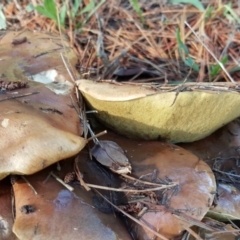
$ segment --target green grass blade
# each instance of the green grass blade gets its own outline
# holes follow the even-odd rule
[[[176,37],[177,39],[179,51],[179,53],[182,59],[186,65],[193,69],[197,72],[199,72],[199,67],[191,57],[189,57],[189,52],[187,47],[181,40],[180,34],[180,30],[178,28],[177,30]],[[184,53],[185,55],[187,57],[184,57]]]
[[[142,23],[144,24],[145,20],[143,16],[143,14],[139,4],[138,0],[129,0],[130,4],[131,4],[135,11],[138,15],[140,18]]]
[[[224,15],[227,16],[229,12],[230,14],[235,20],[235,22],[236,20],[239,25],[240,23],[240,19],[236,13],[232,8],[232,4],[230,1],[228,4],[224,5],[225,11],[224,10]]]
[[[200,11],[204,11],[205,9],[202,3],[198,0],[172,0],[169,2],[177,4],[179,3],[183,3],[190,4],[194,6],[200,10]]]
[[[82,0],[75,0],[73,4],[73,6],[71,11],[72,17],[75,17],[77,13],[82,2]]]
[[[93,10],[95,6],[95,0],[91,0],[89,4],[83,8],[84,9],[80,12],[80,16],[81,15],[85,13],[87,13]]]
[[[178,27],[177,31],[176,36],[179,48],[179,51],[182,58],[183,56],[183,51],[187,56],[189,53],[187,46],[184,44],[183,43],[181,40],[180,31]]]
[[[214,9],[213,6],[210,6],[210,8],[209,6],[205,12],[205,17],[204,15],[205,19],[206,19],[210,18]]]
[[[218,63],[217,65],[211,66],[210,69],[210,75],[212,78],[216,77],[219,72],[220,72],[221,68],[221,67]],[[223,65],[227,63],[228,59],[228,56],[224,56],[220,61]]]
[[[234,73],[240,71],[240,66],[239,68],[238,66],[233,68],[228,72],[230,73]]]
[[[42,6],[36,6],[36,8],[35,8],[38,12],[39,13],[44,16],[54,20],[56,20],[51,13],[50,13]]]
[[[92,16],[105,2],[107,0],[101,0],[88,14],[86,18],[84,20],[79,26],[79,27],[80,28],[84,26],[85,24]],[[79,29],[78,30],[77,32],[79,33]]]
[[[60,24],[61,26],[65,26],[65,21],[67,14],[67,5],[65,4],[64,3],[60,10],[59,17]]]
[[[52,15],[52,18],[57,20],[57,15],[56,4],[54,0],[44,0],[44,7],[47,11],[49,13]]]

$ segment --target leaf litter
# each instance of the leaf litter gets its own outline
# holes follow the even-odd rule
[[[97,4],[91,7],[92,2],[85,1],[73,6],[69,2],[65,4],[69,10],[63,14],[64,19],[65,32],[81,58],[78,67],[88,76],[95,76],[106,71],[104,64],[98,57],[104,51],[109,60],[110,66],[114,59],[121,55],[122,51],[127,51],[126,56],[120,58],[118,67],[107,73],[117,76],[119,71],[128,73],[130,69],[135,69],[133,76],[141,72],[149,73],[148,78],[153,78],[152,81],[168,82],[184,79],[192,66],[184,64],[190,59],[194,64],[199,66],[199,71],[193,71],[189,77],[194,82],[225,81],[229,81],[228,77],[220,69],[216,70],[224,56],[228,55],[228,61],[223,65],[236,82],[239,78],[239,69],[237,61],[238,57],[239,35],[236,25],[239,21],[237,0],[231,3],[224,1],[219,2],[213,1],[199,3],[204,8],[200,10],[194,7],[190,0],[188,4],[176,5],[170,4],[165,1],[159,2],[139,1],[139,5],[133,4],[129,1],[121,1],[117,3],[113,1],[107,1],[97,8]],[[40,3],[34,1],[32,10],[27,12],[26,5],[32,3],[30,0],[25,3],[19,2],[17,6],[11,2],[7,2],[2,9],[7,20],[8,28],[14,29],[22,27],[30,29],[56,32],[56,21],[39,14],[33,9]],[[185,23],[186,21],[202,40],[201,44],[191,32]],[[182,59],[179,52],[184,49],[188,51],[188,58]],[[206,50],[202,43],[207,45],[209,49],[220,62],[216,61],[212,55]],[[179,28],[182,45],[176,38],[176,33]],[[87,9],[85,13],[76,14],[78,9]],[[56,0],[56,6],[61,9],[61,1]],[[97,14],[88,15],[93,9],[97,10]],[[99,51],[98,42],[105,48]],[[98,37],[102,35],[102,41],[98,41]],[[53,10],[53,15],[57,15]],[[145,78],[141,77],[138,81]]]

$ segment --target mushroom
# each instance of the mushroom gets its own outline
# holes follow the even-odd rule
[[[180,235],[185,228],[194,225],[194,220],[199,221],[205,216],[212,204],[216,187],[215,177],[209,166],[201,159],[184,149],[175,145],[161,142],[151,141],[146,142],[142,141],[135,141],[124,138],[112,133],[107,134],[109,135],[101,137],[116,142],[126,152],[132,167],[132,176],[137,179],[141,177],[141,180],[155,183],[164,184],[179,183],[173,188],[166,187],[165,192],[162,191],[148,192],[149,185],[145,185],[146,195],[141,194],[138,202],[135,194],[127,193],[131,203],[135,199],[136,206],[146,207],[146,211],[141,213],[141,209],[133,214],[140,221],[165,237],[169,239]],[[145,240],[154,238],[154,234],[136,223],[132,223],[130,228],[135,237],[140,240],[143,239]],[[138,184],[135,180],[134,185]]]
[[[82,93],[90,107],[98,111],[97,117],[105,124],[120,133],[132,138],[151,140],[160,138],[173,142],[190,142],[198,140],[207,136],[225,124],[240,116],[240,97],[238,92],[230,91],[226,91],[226,87],[217,87],[218,91],[209,91],[204,89],[214,89],[211,84],[202,86],[198,84],[193,87],[187,85],[187,83],[184,85],[187,90],[179,92],[170,86],[164,86],[174,90],[156,90],[139,85],[127,84],[120,84],[104,82],[99,82],[87,80],[78,80],[77,83],[79,89]]]
[[[0,80],[0,135],[2,136],[0,142],[0,149],[2,153],[0,157],[0,179],[10,174],[32,174],[60,160],[76,155],[86,145],[86,140],[81,137],[83,131],[81,125],[77,110],[74,107],[74,101],[76,101],[74,85],[61,59],[60,53],[64,51],[64,45],[69,60],[72,65],[76,64],[77,58],[73,51],[67,44],[66,40],[61,40],[59,36],[36,32],[24,31],[19,32],[8,32],[2,35],[0,42],[0,51],[1,59],[0,74],[2,77]],[[12,44],[13,40],[24,38],[28,39],[20,44]]]
[[[63,239],[89,239],[130,240],[131,238],[127,230],[120,220],[112,214],[105,214],[101,212],[96,208],[92,206],[92,198],[93,194],[74,184],[74,193],[68,190],[51,177],[46,182],[46,178],[50,172],[54,170],[53,166],[42,171],[30,176],[26,177],[37,193],[37,196],[30,187],[21,178],[17,179],[13,186],[15,201],[16,216],[13,228],[13,231],[20,240],[31,239],[39,240],[50,239],[54,240]],[[79,156],[85,173],[92,179],[96,178],[101,185],[106,179],[106,175],[102,172],[98,170],[97,178],[91,171],[86,160],[89,156],[87,151],[82,151]],[[63,161],[61,171],[56,173],[62,180],[68,172],[72,172],[73,161]],[[95,167],[95,170],[100,168]]]

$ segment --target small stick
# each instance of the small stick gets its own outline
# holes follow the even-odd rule
[[[137,216],[140,217],[143,215],[144,215],[144,213],[149,209],[147,207],[143,207],[143,209],[139,212]]]
[[[51,175],[51,172],[50,172],[43,182],[43,184],[46,184],[49,179]]]
[[[156,191],[164,189],[173,187],[177,185],[176,183],[169,185],[163,185],[158,187],[145,189],[131,189],[115,188],[107,187],[98,185],[90,184],[86,183],[87,186],[90,187],[98,189],[113,191],[120,192],[129,192],[140,193],[152,191]]]
[[[216,231],[211,234],[213,235],[217,234],[230,233],[239,233],[240,231],[240,230],[236,229],[235,230],[233,229],[234,230],[230,230]]]
[[[192,68],[191,68],[183,82],[179,87],[178,85],[178,88],[175,94],[175,97],[171,105],[169,106],[172,107],[176,101],[179,94],[184,85],[192,72]]]
[[[70,78],[74,84],[75,85],[76,85],[74,76],[73,75],[73,69],[70,63],[69,63],[69,59],[67,59],[68,63],[68,65],[67,64],[63,54],[62,53],[61,51],[60,55],[63,63],[70,77]],[[63,50],[66,57],[67,54],[66,47],[63,40],[62,29],[60,25],[60,21],[58,8],[56,8],[57,12],[57,22],[60,36],[62,47],[63,45]],[[70,67],[71,69],[71,70],[69,69]],[[69,67],[67,66],[69,65]]]
[[[31,92],[33,93],[28,93],[21,95],[15,96],[7,97],[3,99],[0,99],[0,103],[1,102],[14,99],[20,98],[32,95],[40,93],[41,92]]]
[[[79,107],[78,107],[73,99],[72,95],[70,95],[70,98],[73,106],[78,115],[80,115]],[[78,92],[79,91],[76,91],[76,96]],[[81,120],[82,120],[82,119],[81,118]]]
[[[103,80],[98,80],[98,82],[101,82],[113,84],[120,86],[124,85],[123,84],[114,80],[107,80],[101,79]]]
[[[231,223],[232,227],[237,228],[235,229],[239,229],[239,231],[240,231],[239,227],[229,218],[226,219]]]
[[[151,228],[146,225],[137,219],[132,216],[121,209],[119,208],[106,198],[102,195],[99,191],[95,190],[102,198],[116,209],[120,212],[122,213],[133,221],[135,222],[155,235],[161,239],[165,240],[169,240],[168,239],[159,233],[155,231]]]
[[[95,113],[98,113],[98,111],[96,110],[91,110],[84,112],[87,114]]]
[[[77,157],[74,162],[74,164],[75,172],[80,183],[80,185],[84,187],[86,191],[87,190],[88,191],[92,189],[84,182],[84,181],[81,173],[78,167],[78,166],[77,162],[78,164]]]
[[[27,179],[23,176],[21,176],[21,177],[33,191],[35,195],[39,194],[37,192]]]
[[[107,130],[106,130],[104,131],[103,131],[87,139],[88,142],[101,136],[107,133]]]
[[[91,128],[90,124],[87,122],[86,126],[87,125],[88,132],[89,131],[91,136],[94,136],[95,135]],[[93,138],[94,145],[95,144],[99,144],[99,140],[97,138]]]
[[[200,221],[189,216],[187,216],[182,213],[180,214],[182,215],[173,213],[172,215],[177,218],[188,223],[191,223],[191,225],[195,225],[199,227],[200,227],[209,231],[216,231],[219,230],[206,224]]]
[[[223,174],[228,175],[233,177],[240,178],[240,175],[229,173],[219,170],[218,170],[214,168],[212,170]]]
[[[185,23],[191,31],[196,37],[198,40],[205,48],[212,56],[219,65],[221,68],[225,73],[227,75],[231,82],[235,82],[230,75],[222,63],[222,61],[221,63],[213,53],[207,46],[200,38],[195,32],[189,24],[189,23],[185,21]]]
[[[75,85],[76,85],[74,78],[69,68],[68,67],[64,57],[61,51],[60,55],[63,63],[70,77],[70,78]]]
[[[76,173],[78,179],[81,185],[82,186],[86,189],[84,190],[90,191],[91,189],[89,186],[89,184],[86,184],[83,179],[81,173],[80,174]]]
[[[159,186],[163,186],[161,184],[153,183],[145,181],[138,179],[135,178],[125,174],[122,174],[120,175],[128,179],[141,183],[146,185]],[[177,182],[176,184],[178,184]]]
[[[52,172],[50,174],[59,182],[64,186],[70,191],[73,191],[75,189],[72,187],[68,184],[64,183],[64,181],[63,181]]]
[[[186,226],[183,225],[185,224],[182,225],[184,229],[190,233],[195,239],[199,240],[203,240],[198,234],[188,227]]]

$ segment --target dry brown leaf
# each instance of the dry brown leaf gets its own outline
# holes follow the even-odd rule
[[[127,157],[124,152],[119,145],[112,141],[99,141],[91,150],[92,155],[93,155],[98,162],[107,167],[114,172],[121,174],[126,174],[131,172],[131,166]]]

